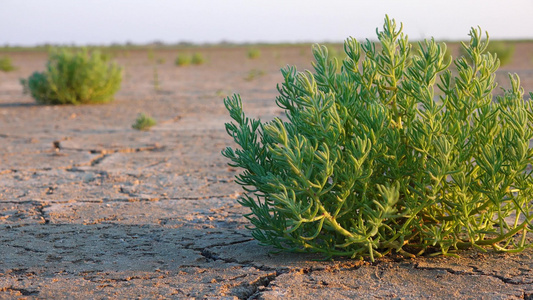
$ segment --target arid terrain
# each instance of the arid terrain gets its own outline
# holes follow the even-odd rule
[[[322,261],[320,256],[287,253],[275,254],[252,239],[243,213],[248,213],[235,200],[243,190],[233,181],[238,170],[229,167],[220,150],[235,144],[225,131],[224,123],[230,121],[221,99],[233,93],[240,93],[249,116],[269,120],[284,113],[275,103],[276,85],[283,80],[279,68],[287,64],[296,65],[300,71],[310,67],[312,57],[309,45],[285,45],[281,46],[258,46],[262,55],[254,60],[247,57],[247,46],[191,48],[187,49],[119,50],[110,53],[125,72],[122,87],[112,103],[100,105],[66,106],[42,106],[23,93],[19,80],[45,68],[47,53],[35,51],[5,52],[0,55],[8,55],[17,69],[11,72],[0,72],[0,299],[355,299],[360,298],[395,299],[533,299],[533,251],[528,250],[518,254],[471,251],[461,252],[461,258],[443,257],[409,259],[393,256],[371,262],[345,259]],[[533,43],[519,42],[516,46],[513,62],[500,68],[497,78],[501,86],[508,86],[506,77],[509,72],[517,72],[526,92],[533,91]],[[173,62],[177,54],[199,52],[207,61],[199,66],[176,67]],[[139,113],[147,113],[159,123],[147,132],[130,128]],[[452,53],[458,53],[455,43]]]

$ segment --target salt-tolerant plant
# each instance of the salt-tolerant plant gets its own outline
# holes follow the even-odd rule
[[[144,131],[148,130],[152,127],[156,125],[158,123],[153,118],[143,113],[140,113],[132,126],[133,129]]]
[[[204,63],[205,63],[205,59],[203,55],[200,53],[195,53],[192,55],[191,62],[192,64],[196,65],[200,65]]]
[[[494,41],[487,46],[485,51],[492,54],[497,56],[498,59],[501,67],[508,64],[512,61],[515,49],[513,42],[503,41]],[[460,55],[464,56],[469,57],[467,53],[465,52],[464,48],[460,48]]]
[[[500,62],[500,65],[503,66],[508,64],[512,61],[515,49],[515,47],[513,43],[504,41],[498,41],[491,43],[487,48],[487,52],[491,53],[496,54]]]
[[[22,79],[21,82],[24,87],[25,92],[29,92],[38,104],[71,104],[100,103],[112,101],[115,93],[119,90],[122,79],[122,69],[114,63],[109,63],[107,57],[102,55],[97,51],[89,53],[87,49],[76,52],[72,52],[65,49],[60,49],[52,52],[49,58],[45,72],[35,72],[27,79]]]
[[[10,57],[8,56],[3,56],[5,57],[0,57],[0,71],[7,72],[9,72],[15,70],[15,68]]]
[[[225,149],[222,154],[231,160],[230,166],[243,168],[236,181],[247,191],[238,201],[252,211],[245,216],[251,221],[252,236],[262,244],[286,250],[317,252],[328,256],[344,256],[372,259],[396,251],[410,257],[423,254],[455,255],[456,250],[473,247],[485,252],[487,245],[498,251],[517,252],[531,246],[526,234],[532,230],[533,211],[530,197],[533,193],[532,161],[533,153],[530,143],[533,136],[533,101],[524,99],[518,76],[510,75],[511,88],[502,96],[493,97],[492,93],[496,86],[494,73],[500,65],[495,55],[485,52],[488,42],[477,28],[470,31],[470,43],[463,44],[467,57],[456,58],[454,74],[449,70],[451,60],[445,60],[446,46],[431,39],[420,43],[420,49],[411,58],[408,40],[394,21],[386,17],[382,31],[377,31],[381,51],[369,40],[362,43],[350,37],[343,44],[346,55],[339,73],[336,62],[329,59],[326,47],[314,45],[314,71],[297,72],[294,66],[281,70],[284,77],[276,102],[286,113],[286,118],[263,123],[244,114],[240,96],[234,95],[223,100],[234,122],[226,124],[226,130],[239,147]]]
[[[261,55],[261,51],[257,48],[251,48],[249,49],[248,50],[247,55],[249,59],[256,59],[260,57]]]
[[[153,72],[153,79],[152,84],[153,82],[154,91],[159,92],[161,88],[161,82],[160,82],[158,69],[156,65],[154,65]]]
[[[178,66],[185,66],[190,64],[191,62],[191,57],[188,55],[183,54],[179,54],[176,58],[175,61],[175,65]]]

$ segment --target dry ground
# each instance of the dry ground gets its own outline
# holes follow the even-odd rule
[[[0,73],[0,298],[101,299],[113,298],[166,299],[187,298],[208,299],[292,299],[415,298],[530,299],[533,294],[533,252],[529,251],[514,255],[492,253],[464,252],[462,258],[419,258],[415,260],[388,258],[372,263],[351,260],[319,261],[314,256],[293,254],[269,254],[270,248],[258,246],[245,228],[247,222],[242,216],[246,211],[234,201],[242,190],[233,180],[236,170],[228,167],[219,151],[233,143],[223,128],[229,119],[221,99],[234,92],[240,93],[250,115],[267,120],[283,113],[275,106],[276,86],[282,79],[279,68],[289,62],[301,69],[310,67],[311,55],[309,46],[261,47],[261,58],[248,60],[246,47],[194,49],[188,52],[201,52],[208,60],[201,66],[175,67],[173,62],[179,51],[173,50],[154,51],[154,57],[165,60],[160,64],[151,63],[147,51],[125,50],[114,54],[118,63],[126,67],[123,85],[114,102],[104,105],[68,106],[39,106],[27,95],[23,95],[18,80],[44,68],[46,53],[31,52],[9,53],[18,69],[9,73]],[[497,79],[504,80],[508,71],[519,73],[526,91],[533,91],[533,43],[518,43],[513,63],[501,69]],[[158,125],[148,132],[134,131],[131,126],[140,111],[158,119]],[[160,90],[154,91],[154,65],[157,69]]]

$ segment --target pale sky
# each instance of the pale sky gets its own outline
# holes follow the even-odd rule
[[[411,40],[432,37],[442,40],[466,40],[470,28],[479,26],[494,39],[533,39],[533,25],[532,20],[533,0],[368,0],[363,1],[333,0],[0,0],[0,45],[21,45],[28,46],[47,43],[55,44],[100,45],[131,42],[141,44],[157,41],[176,43],[183,41],[198,43],[216,43],[221,41],[238,42],[340,42],[349,36],[374,39],[376,27],[382,27],[385,14],[404,24],[404,30]]]

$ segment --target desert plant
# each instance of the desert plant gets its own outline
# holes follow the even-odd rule
[[[152,62],[155,60],[155,54],[153,49],[151,48],[149,48],[147,54],[148,59],[151,63]]]
[[[511,63],[514,53],[515,48],[513,43],[509,42],[501,41],[494,41],[486,47],[485,52],[487,52],[496,55],[500,63],[500,67]],[[469,57],[464,48],[460,48],[460,55],[464,56],[468,58]]]
[[[249,59],[256,59],[260,57],[261,55],[261,53],[259,49],[255,48],[252,48],[248,49],[247,55]]]
[[[176,57],[175,61],[175,65],[178,66],[185,66],[190,64],[191,63],[191,59],[190,55],[180,54]]]
[[[122,78],[122,69],[114,63],[109,63],[105,56],[100,55],[99,51],[95,51],[90,54],[86,49],[76,52],[72,52],[65,49],[60,49],[52,52],[49,58],[45,72],[35,72],[27,79],[22,79],[21,82],[24,87],[25,92],[29,92],[38,104],[71,104],[100,103],[112,101],[115,93],[120,89],[120,85]]]
[[[7,72],[9,72],[15,70],[15,68],[10,57],[6,56],[0,58],[0,71]]]
[[[533,211],[530,196],[533,192],[533,150],[530,145],[533,134],[533,101],[525,101],[518,76],[510,75],[511,88],[502,96],[493,97],[495,74],[499,64],[496,56],[485,52],[488,42],[476,28],[470,31],[470,42],[463,45],[468,57],[455,59],[456,77],[448,68],[452,62],[444,60],[446,46],[431,39],[423,42],[418,52],[409,60],[410,48],[407,38],[387,16],[382,31],[377,31],[382,50],[376,51],[376,45],[368,40],[363,43],[349,37],[344,44],[346,55],[339,74],[324,46],[314,45],[314,71],[297,72],[294,66],[281,70],[284,77],[276,102],[286,113],[286,121],[278,118],[266,123],[245,116],[240,96],[227,97],[224,102],[234,122],[226,124],[226,130],[240,148],[226,148],[222,154],[231,160],[230,166],[244,168],[236,180],[247,192],[238,201],[252,211],[246,216],[252,224],[252,236],[262,244],[286,250],[316,252],[331,256],[337,255],[372,259],[394,251],[410,257],[425,253],[452,255],[459,249],[474,247],[484,251],[487,245],[498,251],[516,252],[531,246],[525,235],[532,230]],[[434,90],[440,90],[443,95],[436,98]]]
[[[158,92],[159,91],[160,91],[161,86],[161,82],[160,82],[158,69],[156,65],[154,65],[153,72],[153,82],[154,91]]]
[[[487,48],[487,52],[491,53],[496,54],[500,62],[500,66],[506,65],[510,63],[511,63],[514,53],[515,49],[514,44],[510,42],[501,41],[497,41],[489,44]]]
[[[132,126],[133,129],[144,131],[149,129],[157,124],[157,123],[154,119],[147,115],[143,113],[140,113]]]
[[[191,62],[192,64],[196,65],[200,65],[204,63],[205,63],[205,59],[203,55],[200,53],[195,53],[192,55]]]

